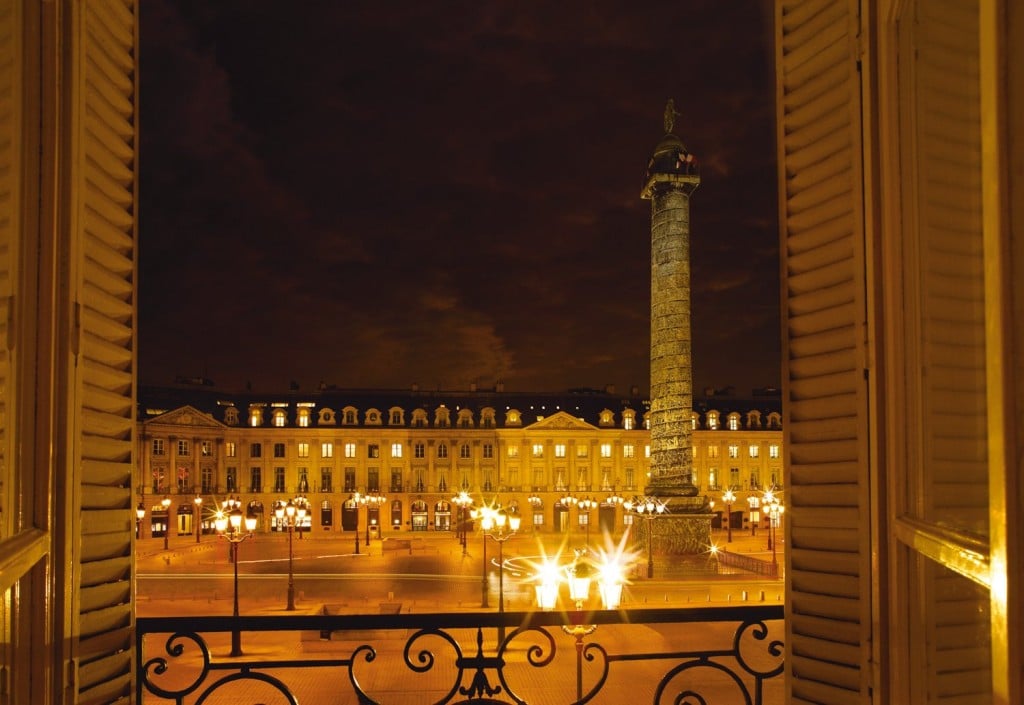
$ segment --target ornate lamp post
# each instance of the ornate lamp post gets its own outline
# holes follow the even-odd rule
[[[467,556],[467,536],[466,517],[468,508],[472,505],[472,499],[466,491],[461,491],[452,499],[452,503],[455,504],[458,510],[459,534],[459,538],[462,548],[462,553],[463,557]]]
[[[570,509],[578,503],[578,499],[570,493],[566,493],[560,500],[561,504],[568,509]],[[571,538],[572,530],[571,521],[568,521],[568,538]],[[571,512],[569,518],[571,519]]]
[[[731,488],[723,492],[722,499],[726,504],[727,528],[727,542],[731,542],[732,535],[731,526],[731,507],[736,498]]]
[[[484,547],[488,537],[497,542],[499,549],[499,615],[504,615],[503,576],[504,572],[503,553],[503,544],[517,532],[521,523],[521,518],[515,514],[509,514],[499,508],[495,510],[486,508],[482,511],[481,522],[481,527],[484,533]],[[505,641],[505,625],[501,623],[498,628],[498,638],[499,644]],[[484,593],[486,601],[486,563],[485,561],[484,576]]]
[[[531,507],[534,513],[542,510],[543,504],[543,499],[535,492],[529,496],[527,500]],[[537,524],[535,519],[531,518],[534,531],[536,534],[537,528]]]
[[[760,505],[760,499],[755,496],[751,496],[747,499],[750,511],[751,534],[752,536],[756,535],[757,524],[760,519],[759,509]]]
[[[215,520],[215,529],[220,536],[229,542],[234,570],[234,590],[233,613],[236,625],[232,633],[231,651],[229,656],[236,657],[242,655],[240,633],[237,624],[239,613],[238,588],[238,563],[237,559],[238,545],[245,540],[251,538],[256,525],[256,517],[248,516],[244,518],[245,531],[243,534],[243,515],[241,509],[236,506],[227,513],[219,512]]]
[[[136,539],[141,539],[141,523],[145,516],[146,510],[141,500],[136,509],[136,516],[137,520],[136,529]]]
[[[648,564],[647,569],[647,578],[654,578],[654,571],[652,539],[652,528],[651,521],[654,516],[663,514],[666,510],[665,504],[652,497],[634,498],[625,502],[623,506],[626,510],[644,518],[646,523]]]
[[[785,508],[771,490],[764,492],[764,497],[762,503],[763,508],[769,519],[769,536],[768,543],[772,553],[772,561],[773,565],[777,566],[776,542],[778,521]]]
[[[203,498],[198,494],[194,497],[195,511],[196,533],[196,544],[200,543],[201,530],[202,524],[202,513],[201,513]]]
[[[169,509],[171,504],[171,500],[166,494],[161,503],[165,512],[164,539],[164,551],[168,550],[169,545],[168,545],[170,529],[170,514]]]
[[[597,502],[590,497],[577,501],[577,508],[579,513],[585,513],[586,519],[585,528],[585,544],[589,549],[590,517],[590,510],[598,506]]]
[[[357,525],[358,527],[358,507],[362,505],[367,507],[366,518],[365,541],[364,545],[368,547],[370,542],[370,507],[378,507],[386,500],[385,496],[380,494],[375,490],[366,494],[356,493],[353,497],[356,504],[357,512]],[[359,554],[358,529],[356,529],[355,543],[356,553]]]
[[[279,522],[279,526],[283,524],[287,528],[288,534],[288,575],[287,598],[286,610],[291,611],[295,610],[294,597],[293,560],[293,534],[296,521],[297,510],[293,501],[289,501],[286,505],[279,502],[275,508],[275,515]]]
[[[295,527],[299,535],[299,540],[302,540],[303,536],[303,530],[305,519],[308,513],[308,501],[303,495],[298,495],[293,502],[295,509]]]
[[[584,624],[582,616],[583,605],[588,598],[593,575],[597,574],[602,604],[605,609],[617,609],[620,603],[623,578],[622,565],[615,560],[604,555],[604,561],[595,566],[587,556],[587,549],[574,549],[574,561],[564,568],[564,579],[569,587],[570,598],[575,604],[575,612],[570,616],[571,624],[562,626],[563,632],[574,637],[576,650],[577,702],[582,702],[583,697],[582,664],[584,657],[584,638],[596,630],[598,626]],[[536,589],[537,607],[548,612],[556,607],[561,572],[555,560],[545,562],[538,571]]]
[[[241,500],[233,496],[229,495],[229,497],[222,502],[221,510],[218,512],[217,516],[222,515],[226,517],[235,509],[240,509],[241,505]],[[234,554],[231,549],[230,544],[228,553],[230,562],[234,562]],[[215,517],[215,532],[216,530],[216,515]]]

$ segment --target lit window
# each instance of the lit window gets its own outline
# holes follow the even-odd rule
[[[401,458],[403,455],[403,446],[401,442],[397,442],[392,444],[391,449],[391,456],[394,458]]]
[[[600,457],[605,458],[612,458],[612,448],[611,444],[605,444],[601,444],[600,449]]]
[[[634,444],[623,444],[623,458],[634,458]]]
[[[532,447],[532,453],[533,457],[538,458],[543,457],[543,451],[544,449],[543,444],[534,444]]]
[[[707,415],[707,425],[709,429],[714,430],[718,429],[719,423],[718,416],[718,412],[710,411]]]
[[[576,453],[577,457],[583,458],[588,457],[589,447],[586,443],[576,444]]]
[[[309,447],[310,447],[308,442],[301,442],[297,444],[297,453],[299,458],[309,458]]]
[[[225,457],[236,457],[237,453],[237,448],[235,442],[225,442]]]
[[[321,445],[321,458],[333,458],[333,443],[329,442],[323,442]]]
[[[651,453],[650,446],[649,444],[645,444],[645,458],[649,459],[651,457]]]
[[[729,445],[728,450],[728,457],[734,459],[739,457],[739,445]]]
[[[623,412],[623,426],[624,430],[633,430],[635,427],[635,411],[631,410],[627,410]]]
[[[344,444],[344,458],[356,458],[356,444],[352,442],[348,442]]]
[[[251,427],[259,427],[262,423],[262,411],[259,409],[254,409],[250,411],[249,421]]]
[[[273,420],[273,425],[276,427],[285,427],[287,420],[286,413],[282,410],[279,409],[274,411]]]
[[[759,458],[759,445],[750,445],[748,449],[750,459],[751,458]]]
[[[310,414],[309,409],[303,408],[298,411],[297,419],[297,423],[299,427],[308,427],[310,423]]]
[[[715,459],[719,457],[719,446],[708,446],[707,451],[707,457],[710,459]]]
[[[153,439],[152,444],[152,454],[154,455],[161,456],[165,454],[165,448],[163,439]]]
[[[729,430],[734,431],[739,430],[739,416],[735,413],[731,413],[728,418],[728,426]]]
[[[779,445],[773,444],[769,446],[769,457],[775,459],[780,458],[780,449]]]
[[[179,456],[190,456],[190,442],[187,440],[177,440],[177,452]]]
[[[519,453],[519,449],[518,445],[508,445],[507,448],[507,454],[510,458],[514,457],[518,457]]]

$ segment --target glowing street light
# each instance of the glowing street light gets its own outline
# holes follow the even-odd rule
[[[659,516],[666,511],[666,505],[652,496],[643,498],[634,498],[625,502],[623,506],[626,510],[644,518],[646,522],[648,564],[647,569],[647,578],[654,578],[653,550],[652,543],[652,528],[651,521],[655,516]]]
[[[586,520],[585,524],[586,530],[585,546],[589,547],[590,519],[590,510],[597,507],[599,503],[590,497],[578,500],[577,505],[578,512],[582,513],[585,512]]]
[[[161,503],[165,513],[164,538],[164,551],[168,550],[168,544],[170,529],[170,514],[169,509],[171,504],[171,500],[166,494]]]
[[[731,528],[731,507],[736,498],[731,488],[723,492],[722,499],[726,504],[727,528],[727,542],[731,542],[732,535]]]
[[[235,620],[235,627],[232,633],[230,657],[242,656],[240,633],[237,623],[239,615],[238,586],[238,563],[237,556],[239,544],[252,537],[256,526],[256,518],[252,515],[244,517],[245,534],[242,530],[243,522],[243,514],[239,506],[235,506],[227,513],[219,512],[215,520],[215,530],[220,536],[229,542],[234,570],[234,589],[233,616]]]
[[[201,511],[203,499],[198,493],[194,499],[195,508],[196,538],[196,543],[200,543],[201,528],[202,522],[202,516]]]
[[[279,502],[275,508],[275,514],[281,527],[282,523],[287,528],[288,534],[288,548],[289,552],[287,598],[286,610],[291,611],[295,610],[294,595],[293,564],[293,534],[296,523],[297,509],[293,500],[286,503],[286,504]]]
[[[353,499],[356,509],[355,554],[359,554],[358,517],[358,509],[360,505],[367,506],[366,518],[365,539],[364,545],[368,548],[370,543],[370,508],[382,505],[386,500],[385,496],[375,490],[367,494],[354,493]]]
[[[504,614],[503,585],[504,566],[503,559],[503,544],[517,532],[521,525],[521,517],[517,514],[511,514],[502,509],[484,505],[478,509],[472,510],[471,516],[474,520],[479,518],[482,534],[482,608],[489,608],[488,597],[486,547],[488,537],[497,542],[499,547],[499,614]],[[498,630],[499,643],[504,641],[505,631],[503,623]]]
[[[462,553],[463,557],[467,556],[467,535],[466,518],[468,508],[472,505],[473,501],[466,491],[460,491],[457,495],[452,498],[452,503],[455,504],[458,510],[458,534],[462,549]]]
[[[145,516],[146,511],[142,501],[140,501],[136,509],[136,516],[137,520],[136,529],[136,539],[141,538],[141,524]]]

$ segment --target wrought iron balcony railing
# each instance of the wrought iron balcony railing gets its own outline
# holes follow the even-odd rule
[[[230,617],[141,617],[136,620],[137,703],[271,702],[338,703],[467,703],[586,702],[677,703],[737,702],[760,705],[783,701],[783,606],[739,606],[578,612],[439,613]],[[236,657],[226,655],[227,634],[234,632],[247,651]],[[507,637],[499,644],[495,634],[500,625],[507,627]]]

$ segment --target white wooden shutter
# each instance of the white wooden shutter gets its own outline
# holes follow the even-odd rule
[[[792,0],[776,3],[777,98],[784,340],[784,435],[788,540],[787,573],[787,684],[790,702],[836,705],[870,702],[871,582],[865,343],[865,251],[861,163],[860,80],[857,62],[858,2],[848,0]]]
[[[136,145],[137,139],[136,81],[137,61],[137,22],[133,0],[92,0],[70,5],[76,38],[70,103],[73,129],[71,143],[71,257],[72,338],[70,366],[69,445],[79,492],[72,506],[77,533],[72,550],[76,596],[73,605],[74,656],[78,663],[78,703],[128,702],[133,687],[132,576],[134,521],[132,488],[135,376]]]

